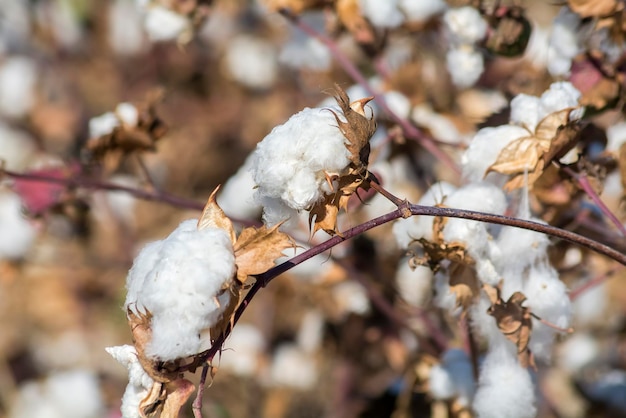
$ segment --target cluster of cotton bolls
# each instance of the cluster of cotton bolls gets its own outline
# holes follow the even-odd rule
[[[461,243],[472,260],[477,277],[483,285],[500,286],[502,300],[506,301],[514,292],[521,292],[528,298],[524,304],[531,312],[559,328],[570,327],[572,308],[566,287],[548,259],[547,250],[550,242],[545,235],[508,226],[496,228],[492,225],[460,219],[448,219],[441,233],[445,243]],[[498,185],[501,179],[491,176],[482,181],[488,167],[494,162],[502,148],[512,140],[529,134],[545,116],[562,109],[576,108],[571,118],[580,118],[582,111],[578,104],[579,93],[569,82],[554,83],[541,97],[519,95],[511,101],[511,124],[478,131],[463,156],[464,172],[470,183],[458,188],[446,183],[436,183],[426,192],[418,203],[422,205],[443,204],[450,207],[504,215],[510,203]],[[530,374],[518,361],[516,346],[504,336],[487,310],[491,303],[482,291],[470,306],[469,311],[474,331],[489,343],[489,348],[482,365],[476,393],[467,390],[461,395],[473,399],[472,407],[480,417],[534,417],[534,391]],[[417,217],[396,221],[393,228],[398,245],[407,249],[415,240],[422,239],[433,241],[433,219],[429,217]],[[557,330],[534,319],[528,347],[536,358],[549,362]],[[459,305],[448,283],[450,278],[446,270],[445,265],[434,277],[435,303],[457,314]],[[417,306],[430,300],[432,274],[424,267],[418,267],[417,276],[425,283],[413,287],[405,294],[407,302]],[[442,372],[446,369],[445,356],[442,366],[432,371],[432,390],[442,399],[456,392],[453,385],[448,385],[444,391],[441,384],[451,378]],[[407,288],[409,272],[401,267],[396,278],[400,289]],[[525,198],[515,214],[522,219],[532,219]]]
[[[487,23],[483,18],[478,10],[469,6],[448,9],[445,13],[443,19],[446,28],[450,39],[450,48],[447,53],[446,60],[448,70],[452,78],[453,83],[459,87],[468,87],[474,85],[484,70],[484,62],[482,54],[476,47],[476,44],[486,37],[488,27]]]
[[[440,13],[448,7],[445,2],[441,0],[428,0],[424,1],[418,0],[396,0],[383,2],[375,0],[360,0],[359,3],[363,14],[376,28],[394,28],[399,26],[405,22],[423,22]]]

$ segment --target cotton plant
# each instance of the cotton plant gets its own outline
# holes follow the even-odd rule
[[[151,41],[158,42],[176,41],[182,44],[188,43],[193,37],[197,28],[205,19],[208,13],[207,6],[203,1],[184,3],[180,3],[163,0],[136,0],[136,4],[143,14],[143,21],[144,29]]]
[[[246,228],[237,236],[231,222],[216,202],[217,189],[209,199],[202,215],[198,220],[183,221],[167,238],[147,244],[137,256],[127,276],[127,294],[124,306],[133,335],[134,346],[110,347],[109,353],[128,368],[130,381],[123,399],[122,411],[125,417],[141,417],[152,409],[161,410],[162,417],[176,417],[178,412],[193,390],[193,385],[182,377],[182,370],[195,362],[199,354],[211,347],[213,341],[229,327],[236,307],[248,277],[265,272],[291,243],[291,239],[276,228]]]

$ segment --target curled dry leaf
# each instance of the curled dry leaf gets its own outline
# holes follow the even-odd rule
[[[340,130],[346,139],[345,145],[350,154],[350,165],[341,173],[326,173],[328,183],[334,188],[333,192],[327,195],[310,209],[309,221],[312,226],[314,233],[321,229],[331,235],[338,234],[337,227],[337,217],[340,209],[346,210],[350,196],[360,188],[366,190],[370,187],[366,181],[369,175],[367,168],[369,159],[370,147],[369,141],[376,129],[376,123],[374,119],[366,116],[365,106],[373,97],[365,98],[350,103],[348,96],[339,85],[335,85],[336,93],[335,98],[343,114],[345,121],[331,109]]]
[[[139,408],[140,416],[148,418],[154,417],[167,418],[178,418],[181,409],[195,390],[195,385],[188,380],[180,378],[167,383],[155,382],[147,396],[139,403]]]
[[[569,108],[548,115],[539,122],[533,134],[513,141],[503,148],[496,160],[488,169],[486,174],[492,171],[512,176],[506,184],[504,189],[513,190],[525,186],[527,181],[530,188],[542,174],[544,170],[553,160],[561,157],[574,147],[578,139],[580,124],[568,120],[573,108]]]
[[[533,356],[528,347],[531,334],[532,326],[531,314],[529,309],[522,306],[523,302],[526,300],[526,296],[520,292],[514,292],[506,302],[501,298],[501,283],[496,287],[487,284],[483,284],[483,289],[489,298],[491,305],[487,312],[496,319],[497,325],[500,330],[507,339],[515,344],[517,348],[518,360],[522,367],[535,366]]]

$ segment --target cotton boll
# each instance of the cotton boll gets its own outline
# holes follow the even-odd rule
[[[534,132],[539,120],[541,101],[539,97],[523,94],[519,94],[512,99],[510,105],[511,109],[510,118],[510,122],[528,129],[529,133]]]
[[[560,111],[571,107],[576,108],[580,107],[578,101],[582,94],[569,82],[556,82],[551,84],[550,88],[542,94],[539,114],[541,119],[542,118],[552,113]],[[573,111],[570,115],[570,120],[575,120],[581,118],[585,108],[580,108]]]
[[[269,376],[269,384],[272,386],[279,386],[302,390],[310,390],[316,385],[318,378],[318,367],[314,359],[310,355],[294,344],[283,344],[276,349],[270,369]]]
[[[278,70],[277,54],[272,44],[266,40],[248,35],[239,35],[230,41],[224,60],[226,69],[229,75],[236,81],[249,88],[262,90],[270,88],[276,81]]]
[[[235,272],[233,248],[227,232],[219,228],[196,229],[196,220],[189,220],[180,224],[178,228],[164,240],[149,244],[137,257],[127,277],[127,287],[128,291],[125,307],[139,313],[149,311],[152,315],[151,324],[152,338],[146,349],[147,355],[165,361],[192,355],[209,347],[210,340],[204,332],[219,320],[230,299],[230,293],[222,290],[227,286]]]
[[[540,69],[547,68],[548,62],[554,58],[550,53],[549,39],[550,33],[547,28],[537,25],[533,25],[530,38],[524,53],[524,59],[532,63],[535,68]]]
[[[424,307],[428,301],[432,298],[432,288],[433,274],[430,268],[423,266],[416,267],[415,270],[411,269],[406,258],[400,261],[396,271],[395,280],[399,296],[408,304],[415,307]]]
[[[107,32],[109,45],[116,54],[124,56],[130,56],[142,53],[146,48],[146,44],[142,26],[141,17],[131,0],[115,0],[110,6],[108,10],[108,28]]]
[[[519,272],[536,261],[546,257],[547,255],[547,249],[550,243],[549,238],[545,234],[515,227],[505,226],[500,231],[497,241],[497,246],[499,250],[498,256],[493,260],[500,269],[506,269]],[[542,221],[533,218],[532,221],[544,223]]]
[[[154,5],[147,9],[144,21],[144,28],[150,40],[155,42],[176,40],[184,33],[191,30],[191,23],[188,18],[162,6]]]
[[[0,121],[0,162],[4,163],[4,168],[15,171],[21,171],[27,168],[30,161],[34,158],[36,151],[36,145],[34,140],[28,133],[13,128],[5,124]]]
[[[129,103],[124,102],[117,105],[115,111],[116,115],[120,121],[125,127],[132,128],[136,127],[139,121],[139,113],[137,108],[133,105]]]
[[[98,116],[90,119],[88,124],[89,134],[90,138],[95,138],[112,133],[113,129],[119,126],[120,122],[117,116],[112,112],[108,112]]]
[[[462,156],[463,174],[469,181],[480,181],[485,177],[487,169],[495,162],[502,149],[511,142],[522,137],[528,136],[528,131],[521,127],[513,125],[500,125],[502,126],[484,128],[479,130],[471,141],[468,148]]]
[[[428,383],[429,393],[435,400],[448,400],[453,398],[455,394],[455,386],[449,372],[441,364],[437,364],[430,370]]]
[[[461,141],[462,136],[452,121],[448,118],[434,111],[430,105],[426,103],[424,103],[414,107],[411,113],[411,119],[416,122],[416,123],[429,129],[433,137],[440,141],[452,144],[457,144]]]
[[[359,3],[362,15],[368,19],[375,27],[384,28],[394,28],[402,24],[404,20],[404,16],[398,8],[398,0],[359,0]]]
[[[553,22],[553,27],[549,42],[549,50],[548,69],[551,75],[556,76],[561,76],[568,75],[571,67],[571,61],[581,50],[578,39],[578,32],[581,20],[579,15],[573,12],[567,7],[562,7],[559,13]]]
[[[265,338],[258,328],[249,324],[242,323],[234,327],[226,342],[219,358],[219,369],[228,370],[239,376],[253,376],[259,369],[261,365],[261,356],[265,348],[267,343]]]
[[[409,99],[403,94],[399,92],[395,91],[389,91],[384,94],[384,99],[387,104],[393,113],[399,117],[405,119],[409,116],[411,109],[411,104]]]
[[[0,66],[0,113],[11,118],[19,118],[25,116],[33,106],[35,102],[35,91],[38,75],[36,64],[31,58],[17,56],[13,56],[5,59]]]
[[[16,400],[9,414],[9,418],[28,418],[32,417],[45,418],[95,418],[103,416],[104,412],[103,402],[97,378],[91,371],[79,369],[55,373],[49,376],[42,382],[29,382],[23,385],[18,392]]]
[[[587,333],[577,332],[560,345],[558,351],[558,363],[561,368],[572,374],[576,374],[589,364],[598,358],[600,350],[597,340],[592,336]]]
[[[487,355],[481,368],[477,392],[472,406],[478,418],[534,418],[536,413],[534,388],[528,371],[520,366],[516,357],[500,345],[491,349]]]
[[[482,54],[472,46],[468,45],[461,45],[449,50],[446,55],[446,62],[448,71],[452,78],[454,85],[461,88],[469,87],[475,84],[484,70],[484,62]]]
[[[298,28],[292,28],[292,32],[288,42],[283,47],[279,56],[279,62],[293,68],[306,69],[314,71],[324,71],[329,70],[332,62],[332,56],[328,48],[318,40],[313,38]],[[312,27],[319,32],[325,33],[325,18],[323,12],[304,12],[299,17],[302,21]]]
[[[311,310],[306,312],[301,321],[299,329],[296,338],[297,344],[303,351],[312,355],[321,347],[324,328],[324,318],[321,312],[317,310]]]
[[[121,413],[124,418],[140,418],[139,409],[139,404],[148,394],[154,383],[153,379],[147,374],[139,362],[135,347],[130,345],[108,347],[105,349],[114,359],[127,368],[129,376],[129,382],[124,393],[122,398]]]
[[[523,289],[523,293],[527,298],[525,305],[535,314],[547,321],[561,328],[569,328],[571,316],[571,305],[565,285],[558,278],[558,273],[551,267],[542,263],[537,266],[533,266],[528,273],[528,277]],[[532,352],[539,358],[548,361],[551,356],[551,351],[554,340],[555,330],[533,319],[533,329],[529,345]]]
[[[339,173],[349,165],[349,153],[345,145],[345,138],[338,127],[334,116],[329,109],[316,109],[306,108],[289,119],[285,124],[275,127],[257,146],[252,158],[252,175],[258,187],[255,197],[259,203],[263,204],[267,202],[265,198],[275,199],[275,203],[281,204],[296,211],[307,209],[323,197],[325,192],[330,192],[325,173]],[[264,206],[264,216],[268,214],[268,208]],[[336,107],[333,111],[341,113]]]
[[[227,215],[241,219],[257,219],[263,209],[254,199],[255,188],[255,183],[250,171],[253,159],[251,154],[246,159],[244,163],[234,175],[229,178],[220,190],[217,198],[217,202]]]
[[[453,42],[460,44],[472,44],[482,40],[485,36],[488,28],[487,23],[482,17],[478,10],[470,6],[458,8],[451,8],[446,11],[443,18],[444,23],[452,38]]]
[[[433,297],[434,305],[449,312],[454,315],[460,313],[460,309],[457,305],[456,295],[451,290],[449,284],[449,274],[440,269],[434,276],[434,299]]]
[[[414,216],[404,219],[398,219],[393,226],[393,233],[399,247],[404,249],[408,247],[411,242],[417,239],[422,238],[432,240],[432,233],[433,217],[427,216]],[[455,191],[456,187],[446,182],[437,182],[431,186],[429,190],[419,199],[418,204],[424,206],[432,206],[441,203]]]
[[[333,298],[335,299],[335,303],[339,311],[346,315],[352,313],[359,315],[366,315],[370,310],[370,304],[368,296],[362,285],[353,281],[347,280],[336,284],[332,289]]]
[[[0,260],[17,260],[25,257],[35,241],[37,234],[36,227],[23,216],[21,201],[18,195],[10,191],[2,190],[0,193],[0,229],[2,232],[0,235]]]
[[[469,406],[473,397],[475,389],[475,385],[472,366],[466,354],[461,349],[449,349],[444,353],[441,363],[433,367],[430,372],[429,379],[429,392],[434,399],[441,400],[448,400],[456,397],[460,404],[465,407]]]
[[[429,20],[434,16],[443,12],[447,7],[445,0],[399,0],[399,7],[404,13],[408,21],[413,22],[423,22]]]

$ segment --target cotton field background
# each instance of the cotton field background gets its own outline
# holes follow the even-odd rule
[[[626,183],[626,3],[620,0],[517,1],[439,0],[0,0],[0,418],[192,417],[249,418],[343,417],[528,418],[626,417],[626,214],[623,200]],[[461,218],[419,215],[424,208],[480,211],[476,223],[460,212]]]

